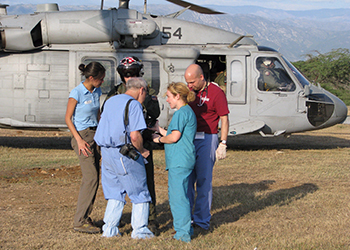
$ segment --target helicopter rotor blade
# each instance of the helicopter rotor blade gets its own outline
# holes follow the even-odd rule
[[[225,13],[217,11],[212,10],[208,8],[207,8],[194,4],[181,0],[165,0],[167,1],[183,7],[185,8],[189,7],[189,9],[202,14],[225,14]]]

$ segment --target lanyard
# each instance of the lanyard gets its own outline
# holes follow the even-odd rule
[[[198,107],[202,107],[204,104],[206,100],[207,102],[208,88],[208,82],[206,82],[206,86],[205,86],[204,90],[201,91],[200,94],[199,104],[197,104]],[[203,93],[205,90],[205,96],[203,99]]]

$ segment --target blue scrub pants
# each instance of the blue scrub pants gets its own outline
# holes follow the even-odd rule
[[[148,223],[149,203],[133,203],[132,210],[131,220],[131,224],[133,229],[131,236],[131,238],[136,239],[145,239],[154,237],[154,235],[147,227]],[[118,228],[122,214],[123,209],[125,203],[118,200],[113,199],[109,199],[107,205],[104,218],[105,223],[102,228],[103,232],[102,237],[106,237],[121,236],[120,232]]]
[[[125,197],[127,193],[133,205],[132,212],[132,219],[131,223],[133,230],[131,237],[134,238],[149,238],[154,236],[152,232],[148,229],[149,202],[151,202],[151,198],[147,187],[145,166],[141,155],[136,162],[135,161],[119,153],[119,148],[111,148],[101,147],[102,157],[102,165],[101,178],[104,195],[108,201],[104,217],[103,236],[106,237],[110,237],[120,235],[118,227],[125,203]]]
[[[168,192],[170,208],[172,213],[173,218],[173,222],[174,228],[176,232],[174,238],[186,242],[191,242],[191,217],[190,204],[189,200],[187,196],[188,184],[189,177],[193,169],[188,169],[179,167],[175,167],[168,169]]]
[[[196,151],[196,160],[195,167],[190,176],[189,181],[188,195],[190,202],[191,211],[193,211],[192,219],[193,223],[207,230],[209,229],[211,216],[210,212],[212,201],[212,176],[213,168],[216,159],[215,152],[218,146],[218,134],[205,134],[205,139],[195,139],[194,143]],[[196,183],[197,196],[195,201],[195,191],[194,187]]]
[[[125,196],[127,193],[132,203],[138,203],[151,202],[150,194],[148,190],[146,172],[144,162],[144,158],[141,156],[135,161],[126,156],[124,156],[119,152],[119,148],[111,148],[101,147],[102,158],[101,179],[105,199],[116,199],[125,202]]]

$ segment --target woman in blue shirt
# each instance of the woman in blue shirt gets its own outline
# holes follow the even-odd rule
[[[195,96],[194,92],[190,91],[186,84],[180,82],[170,84],[167,89],[167,101],[172,109],[177,109],[174,114],[167,130],[160,128],[157,122],[154,129],[162,136],[157,135],[153,135],[154,142],[159,143],[164,143],[166,163],[166,169],[168,172],[168,188],[169,202],[173,218],[173,223],[176,233],[174,236],[175,239],[187,242],[191,242],[191,216],[189,200],[187,196],[188,182],[189,177],[195,165],[195,147],[193,143],[195,137],[197,125],[196,117],[191,107],[186,104],[195,100]]]
[[[72,135],[71,145],[79,159],[82,173],[82,181],[79,194],[76,213],[74,219],[74,230],[79,232],[90,233],[100,233],[101,229],[95,226],[89,216],[91,214],[97,191],[99,183],[99,175],[100,169],[99,165],[100,155],[99,149],[94,140],[94,137],[100,116],[100,101],[101,91],[100,87],[104,81],[105,73],[105,69],[99,62],[92,62],[87,65],[80,64],[79,69],[85,78],[78,86],[71,91],[69,96],[65,118],[66,123]]]

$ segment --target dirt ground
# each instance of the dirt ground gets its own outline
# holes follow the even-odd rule
[[[341,139],[337,137],[337,129],[330,128],[304,133],[293,134],[289,139],[282,136],[274,138],[264,138],[258,135],[249,135],[229,138],[228,145],[228,149],[239,150],[277,149],[281,149],[285,148],[292,149],[327,149],[343,147],[348,147],[349,143],[350,135],[344,134]],[[15,129],[0,129],[0,146],[19,148],[51,148],[69,150],[71,149],[70,144],[71,135],[69,131],[63,131],[59,130],[55,131],[23,130]],[[56,178],[57,179],[76,179],[80,180],[81,174],[79,165],[73,166],[62,166],[58,168],[48,169],[34,168],[24,170],[20,172],[3,172],[0,168],[0,180],[5,180],[9,183],[14,182],[20,182],[35,178],[50,179]],[[338,125],[341,126],[350,127],[347,125]],[[322,135],[316,138],[315,135]]]
[[[103,241],[99,235],[76,234],[72,229],[72,218],[74,214],[81,180],[80,166],[73,164],[54,167],[36,167],[12,171],[0,169],[0,213],[2,218],[0,222],[0,249],[98,249],[110,249],[114,243],[110,241]],[[286,178],[270,177],[268,172],[265,179],[271,178],[279,180],[271,183],[261,182],[261,173],[251,170],[249,177],[235,162],[234,175],[228,174],[231,170],[230,161],[234,162],[238,160],[238,155],[242,152],[249,157],[249,152],[253,152],[268,149],[265,153],[273,157],[284,154],[284,149],[296,151],[305,149],[313,151],[321,149],[331,150],[336,149],[349,148],[350,134],[350,125],[338,125],[338,127],[293,135],[289,138],[280,137],[274,138],[264,138],[255,135],[230,138],[228,142],[229,158],[223,162],[221,166],[216,168],[216,178],[214,182],[214,193],[221,194],[227,192],[231,195],[230,187],[241,188],[249,193],[262,192],[269,192],[276,194],[277,200],[281,195],[280,190],[294,190],[299,194],[311,194],[318,190],[317,186],[308,184],[302,177]],[[45,149],[59,149],[64,154],[75,157],[70,145],[70,133],[66,131],[39,131],[0,129],[0,146],[2,150],[19,149],[37,150],[40,155]],[[161,239],[171,236],[172,228],[172,223],[167,194],[167,174],[164,170],[163,150],[155,150],[155,157],[159,159],[155,167],[157,201],[158,219],[161,226],[160,230],[161,238],[153,243],[153,250],[158,246],[165,247]],[[238,227],[244,220],[244,216],[250,213],[254,217],[254,210],[260,211],[261,203],[257,203],[256,207],[248,207],[236,213],[235,217],[230,213],[223,213],[221,207],[217,207],[213,219],[213,228],[226,226],[227,216],[231,216],[231,224],[241,218],[234,226]],[[147,243],[134,243],[133,247],[128,248],[131,229],[130,224],[130,215],[131,207],[129,202],[124,211],[123,219],[127,224],[121,231],[129,237],[123,237],[122,242],[125,249],[142,249],[146,248]],[[96,223],[102,223],[106,203],[100,184],[92,216]],[[198,237],[197,244],[219,244],[220,230],[213,234],[214,239],[202,237]],[[240,184],[240,176],[245,182],[254,184]],[[245,223],[240,230],[244,229],[249,223]],[[222,202],[228,207],[233,205]],[[173,246],[168,249],[179,249]],[[219,203],[219,198],[214,202]],[[227,245],[231,244],[229,239]],[[238,206],[240,209],[245,206]]]
[[[86,247],[84,239],[94,237],[99,241],[100,235],[77,234],[73,229],[73,217],[75,212],[77,199],[81,181],[81,174],[80,167],[76,159],[77,164],[68,166],[62,165],[53,168],[47,167],[39,167],[17,170],[4,170],[0,168],[0,212],[1,216],[0,223],[0,249],[78,249]],[[61,154],[66,154],[75,159],[76,157],[70,145],[71,135],[66,131],[40,131],[22,130],[0,129],[0,148],[5,151],[10,149],[27,150],[40,154],[47,149],[62,150]],[[92,216],[95,223],[101,226],[106,203],[100,183]],[[157,166],[154,171],[158,177],[157,182],[158,187],[157,194],[160,201],[166,200],[167,192],[167,175],[162,166]],[[123,220],[128,224],[122,229],[125,234],[131,234],[130,219],[131,206],[129,201],[124,209]],[[159,204],[158,208],[166,207],[164,221],[166,226],[163,230],[172,225],[167,222],[170,217],[167,201],[163,204]],[[94,247],[87,247],[93,250]]]

